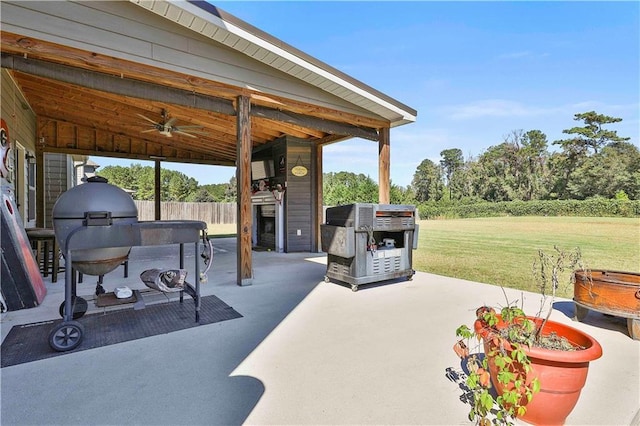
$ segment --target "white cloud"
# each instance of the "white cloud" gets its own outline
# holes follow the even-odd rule
[[[449,117],[456,120],[464,120],[481,118],[486,117],[496,117],[531,116],[549,113],[548,109],[534,107],[513,101],[501,99],[487,99],[460,105],[446,106],[443,109],[444,114]]]
[[[629,114],[637,114],[638,109],[638,105],[629,104],[625,105],[608,105],[598,101],[588,100],[563,105],[543,106],[537,106],[515,101],[503,99],[488,99],[470,102],[466,104],[452,105],[442,107],[439,112],[444,116],[456,120],[467,120],[490,117],[538,117],[548,115],[563,115],[571,118],[576,113],[594,110],[603,114],[612,114],[625,112]]]
[[[529,57],[533,55],[532,52],[528,51],[522,51],[518,52],[514,52],[502,54],[498,56],[498,58],[505,59],[511,59],[516,58]]]
[[[536,53],[531,51],[525,50],[527,51],[522,51],[506,53],[502,54],[497,57],[500,59],[512,59],[531,58],[535,59],[536,58],[542,58],[550,55],[547,53]]]

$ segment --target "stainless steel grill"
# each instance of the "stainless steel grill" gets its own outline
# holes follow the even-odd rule
[[[418,230],[414,206],[406,205],[388,205],[358,203],[328,208],[326,212],[326,224],[321,225],[321,234],[322,250],[328,253],[327,269],[325,281],[336,280],[351,284],[352,290],[357,291],[358,285],[404,277],[411,279],[414,274],[412,267],[412,250],[417,248]]]

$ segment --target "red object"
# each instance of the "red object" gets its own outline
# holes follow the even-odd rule
[[[4,192],[0,197],[3,201],[0,205],[1,226],[0,237],[2,244],[2,278],[0,282],[3,298],[9,311],[34,307],[42,303],[47,292],[39,267],[35,260],[22,220],[14,203]]]
[[[582,389],[585,385],[590,361],[598,359],[602,354],[602,348],[596,340],[587,334],[572,327],[553,321],[547,321],[542,332],[545,335],[554,332],[558,335],[566,337],[569,341],[586,349],[573,351],[552,350],[535,347],[524,348],[531,362],[532,370],[527,376],[527,384],[537,376],[541,386],[540,392],[534,394],[532,401],[526,405],[526,413],[520,419],[528,423],[538,425],[562,425],[577,403]],[[491,329],[483,326],[481,321],[477,320],[473,327],[483,338],[485,353],[490,353],[492,344]],[[499,394],[504,390],[495,378],[497,373],[495,364],[489,358],[489,364],[492,380]],[[528,317],[539,325],[543,319]],[[498,328],[505,323],[499,322]],[[504,342],[508,349],[508,342]]]
[[[10,174],[9,165],[9,153],[11,149],[11,143],[10,143],[8,127],[4,119],[0,119],[0,177],[8,179]]]

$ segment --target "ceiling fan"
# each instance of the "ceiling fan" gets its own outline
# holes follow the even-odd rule
[[[172,134],[175,133],[190,137],[195,138],[195,134],[206,134],[207,132],[199,130],[203,128],[203,126],[196,125],[176,126],[174,124],[178,118],[174,117],[169,118],[169,115],[167,111],[163,109],[162,112],[162,121],[157,122],[141,114],[136,114],[140,117],[151,123],[150,129],[141,131],[141,133],[147,133],[157,131],[162,135],[168,137],[172,137]]]

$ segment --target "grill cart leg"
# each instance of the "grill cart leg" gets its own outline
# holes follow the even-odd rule
[[[72,279],[73,271],[71,253],[69,242],[72,233],[67,238],[65,261],[69,264],[65,269],[65,300],[61,306],[62,310],[63,322],[53,327],[50,332],[48,341],[51,347],[57,351],[66,351],[74,349],[81,343],[84,332],[84,327],[80,322],[73,320],[75,304],[73,299],[75,299],[76,289],[75,280]]]

